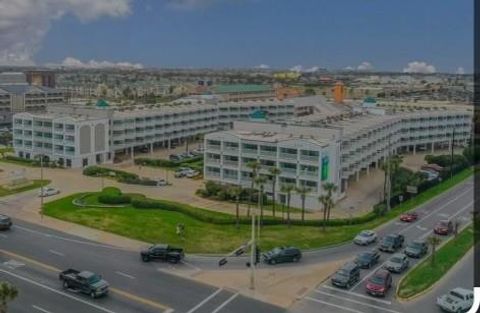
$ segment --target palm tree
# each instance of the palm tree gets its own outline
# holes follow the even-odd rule
[[[251,204],[253,201],[253,192],[255,180],[258,174],[259,169],[260,167],[260,163],[257,161],[250,161],[252,162],[248,162],[246,166],[252,170],[251,179],[251,185],[249,193],[249,201],[247,211],[247,216],[250,216],[250,210]]]
[[[330,219],[331,210],[333,206],[333,193],[336,192],[337,188],[338,187],[334,184],[330,182],[323,184],[323,188],[326,192],[327,190],[327,195],[330,199],[329,204],[330,204],[327,209],[328,209],[326,213],[328,213],[327,214],[326,218],[328,222]]]
[[[323,231],[326,231],[327,213],[329,210],[330,205],[331,207],[333,200],[332,202],[331,196],[327,195],[329,194],[324,194],[320,196],[319,197],[318,199],[321,204],[322,204],[323,208]]]
[[[272,208],[272,212],[274,218],[276,214],[276,184],[277,178],[281,173],[281,172],[280,168],[274,167],[272,168],[270,168],[269,171],[273,178],[272,185]]]
[[[229,195],[233,198],[235,198],[236,206],[236,224],[237,230],[239,227],[239,218],[240,220],[239,214],[240,196],[242,192],[242,190],[241,186],[232,186],[232,187],[228,189],[228,191]]]
[[[300,195],[301,199],[301,208],[302,210],[301,215],[301,219],[303,223],[305,220],[305,207],[306,197],[309,192],[311,192],[311,189],[305,186],[301,186],[301,187],[296,188],[296,192]]]
[[[287,224],[289,228],[291,223],[290,216],[290,206],[291,194],[295,187],[293,184],[286,184],[281,186],[281,192],[285,193],[287,196],[286,203],[287,201]]]
[[[0,285],[0,313],[7,313],[8,306],[7,305],[8,302],[14,300],[18,295],[18,289],[14,286],[6,282],[1,282]]]
[[[432,247],[431,261],[432,267],[435,263],[436,249],[439,244],[441,243],[441,239],[434,235],[429,237],[428,236],[427,242],[428,240],[428,244]]]
[[[400,155],[392,155],[394,156],[387,157],[384,162],[381,166],[381,168],[384,172],[384,199],[387,201],[386,197],[387,193],[387,179],[391,180],[390,181],[390,189],[392,186],[392,179],[398,171],[403,160],[403,157]],[[388,167],[390,167],[389,171]],[[389,175],[387,174],[390,173]]]
[[[257,176],[255,180],[255,183],[258,187],[258,206],[260,210],[260,225],[263,226],[263,219],[264,215],[263,204],[264,186],[267,180],[264,176]]]

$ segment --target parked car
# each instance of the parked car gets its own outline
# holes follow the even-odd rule
[[[375,232],[371,230],[365,230],[361,232],[354,238],[353,242],[356,243],[354,244],[365,246],[373,243],[376,242],[378,237],[377,236],[376,232]]]
[[[409,267],[409,262],[408,258],[405,254],[401,253],[396,253],[385,263],[384,268],[392,273],[401,273]]]
[[[404,242],[404,236],[400,234],[389,234],[383,238],[379,247],[380,251],[392,253],[396,251],[402,247]]]
[[[195,170],[188,170],[190,171],[185,171],[185,176],[188,178],[193,178],[199,175],[201,173]]]
[[[426,241],[422,240],[414,240],[407,245],[404,252],[407,256],[414,258],[421,258],[427,254],[428,252],[428,245]]]
[[[403,213],[400,217],[400,220],[404,222],[408,222],[408,223],[416,221],[418,218],[418,214],[415,212],[408,212],[404,214]]]
[[[41,197],[46,197],[55,195],[60,193],[60,190],[57,189],[53,187],[43,187],[42,189],[41,187],[38,193],[38,196]],[[43,188],[43,193],[42,191]]]
[[[167,183],[166,179],[157,178],[156,180],[157,184],[157,186],[166,186],[168,185],[168,181]]]
[[[182,248],[173,247],[169,245],[165,244],[157,244],[152,246],[145,250],[141,251],[141,257],[142,261],[147,262],[154,260],[160,260],[165,261],[171,263],[177,263],[181,261],[184,257],[184,252]]]
[[[392,276],[390,272],[384,269],[380,269],[375,272],[367,281],[365,285],[367,294],[374,296],[380,296],[384,297],[392,286]]]
[[[99,275],[89,271],[80,271],[73,269],[69,269],[64,271],[59,274],[59,278],[63,283],[63,287],[66,289],[70,289],[84,293],[90,295],[93,299],[107,294],[109,290],[109,284]]]
[[[456,288],[449,291],[448,293],[437,298],[437,305],[445,311],[454,313],[458,313],[465,312],[469,311],[473,304],[474,300],[474,296],[473,291],[462,288]]]
[[[9,230],[11,228],[12,224],[11,218],[5,215],[1,214],[0,215],[0,230]]]
[[[292,247],[278,247],[264,254],[263,255],[263,259],[265,263],[273,265],[273,264],[289,262],[299,262],[302,257],[302,253],[298,248]]]
[[[170,155],[169,156],[169,160],[172,161],[181,161],[182,159],[182,157],[180,155],[176,154],[172,154]]]
[[[379,262],[380,256],[380,254],[377,249],[372,249],[372,250],[364,252],[361,253],[357,255],[354,262],[361,268],[368,269]]]
[[[451,221],[447,220],[441,220],[435,225],[434,229],[434,233],[440,235],[450,235],[453,231],[453,224]]]
[[[193,170],[187,167],[179,167],[175,172],[174,176],[177,178],[181,178],[186,176],[188,172],[189,172]]]
[[[339,287],[348,289],[360,280],[360,268],[357,264],[353,262],[349,262],[343,266],[335,273],[331,279],[332,285]]]

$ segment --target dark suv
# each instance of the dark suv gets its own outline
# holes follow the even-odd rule
[[[404,240],[405,240],[403,235],[397,234],[389,234],[383,238],[380,244],[379,249],[380,251],[393,253],[403,246]]]
[[[269,264],[273,264],[289,262],[297,262],[301,259],[302,255],[300,250],[298,248],[292,247],[278,247],[262,255],[265,262]]]
[[[356,263],[350,262],[340,268],[333,276],[331,280],[332,285],[339,287],[346,288],[348,289],[360,280],[360,268]]]
[[[415,258],[420,258],[427,254],[428,252],[428,245],[426,241],[422,240],[414,240],[406,246],[405,250],[405,254],[410,257]]]
[[[5,215],[0,214],[0,230],[9,230],[11,228],[12,224],[11,218]]]

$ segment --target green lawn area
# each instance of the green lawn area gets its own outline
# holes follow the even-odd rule
[[[35,180],[34,179],[33,184],[15,189],[8,189],[1,186],[0,187],[0,197],[8,196],[9,195],[18,193],[38,188],[39,190],[42,185],[42,181],[44,186],[49,184],[51,182],[48,180]]]
[[[204,222],[183,213],[158,209],[141,209],[135,208],[130,205],[120,208],[81,208],[73,205],[72,201],[82,195],[76,194],[44,204],[44,213],[49,216],[147,242],[155,243],[160,242],[181,245],[190,253],[219,253],[228,252],[249,240],[250,232],[250,225],[242,225],[237,229],[235,225],[222,225]],[[366,229],[373,229],[422,203],[426,202],[439,193],[469,177],[473,170],[467,170],[454,176],[452,181],[445,181],[418,197],[405,202],[383,216],[362,224],[337,227],[327,227],[325,233],[319,226],[305,226],[269,225],[262,228],[260,245],[264,250],[280,245],[293,245],[303,249],[309,249],[318,248],[350,241],[360,231]],[[181,238],[176,235],[176,227],[177,223],[183,223],[185,227],[185,238]],[[87,203],[92,204],[97,203],[98,193],[87,197]],[[218,213],[197,208],[204,211],[208,215],[227,216],[223,213]]]
[[[465,255],[473,246],[474,239],[473,232],[473,226],[470,226],[457,235],[457,238],[452,239],[437,251],[435,263],[432,267],[431,260],[431,256],[423,261],[420,265],[416,267],[403,278],[398,289],[398,296],[402,298],[409,298],[418,294],[426,290],[443,277],[456,263],[462,259]]]

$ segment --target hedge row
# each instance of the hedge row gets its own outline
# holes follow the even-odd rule
[[[158,167],[175,168],[181,166],[188,166],[190,162],[191,163],[194,163],[203,159],[203,158],[204,157],[201,155],[194,157],[183,160],[178,161],[174,161],[161,159],[137,158],[135,160],[135,164],[145,166]]]
[[[119,194],[119,195],[106,194],[102,194],[98,196],[98,200],[100,203],[112,205],[125,204],[129,204],[131,201],[131,197],[127,195],[123,195]]]
[[[149,186],[156,186],[157,182],[153,180],[146,178],[142,178],[135,174],[123,171],[111,169],[95,166],[89,166],[83,170],[83,174],[87,176],[93,176],[114,177],[119,182],[129,184],[133,184]]]

